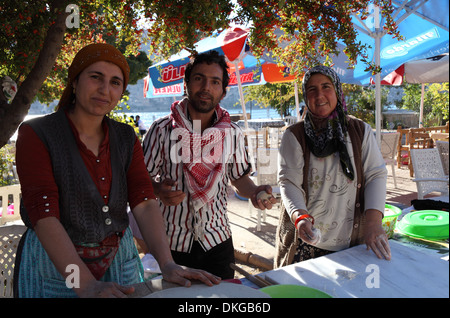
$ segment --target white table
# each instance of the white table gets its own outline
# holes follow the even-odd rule
[[[379,260],[372,251],[366,249],[364,244],[325,256],[286,266],[282,268],[266,272],[260,276],[281,284],[293,284],[304,285],[321,290],[336,298],[394,298],[423,297],[428,298],[449,297],[449,263],[437,255],[430,254],[395,241],[389,240],[392,254],[392,261]]]

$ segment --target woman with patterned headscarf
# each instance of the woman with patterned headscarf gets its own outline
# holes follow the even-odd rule
[[[18,135],[16,161],[22,192],[21,216],[28,229],[23,236],[17,254],[15,270],[14,289],[15,297],[124,297],[134,291],[127,285],[143,282],[143,268],[130,230],[127,209],[128,203],[139,226],[146,244],[157,260],[165,279],[183,285],[190,285],[189,279],[199,279],[209,285],[220,282],[217,278],[204,271],[183,268],[174,263],[169,249],[159,206],[155,199],[152,184],[145,167],[141,145],[132,127],[112,120],[106,116],[117,105],[127,85],[130,71],[127,61],[120,51],[108,44],[92,44],[80,49],[68,70],[68,82],[55,112],[23,123],[20,127]]]
[[[275,263],[277,267],[332,253],[364,242],[380,258],[390,259],[390,249],[387,237],[382,227],[386,190],[387,170],[371,127],[362,121],[348,115],[339,77],[333,69],[323,66],[315,66],[305,73],[303,80],[303,94],[307,109],[305,120],[289,127],[284,134],[280,148],[279,171],[279,180],[282,197],[282,209],[277,234],[277,253]]]

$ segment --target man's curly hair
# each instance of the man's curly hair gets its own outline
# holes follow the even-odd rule
[[[185,81],[187,85],[190,79],[191,72],[195,65],[203,63],[207,63],[209,65],[213,63],[217,64],[222,68],[223,72],[222,86],[224,94],[226,93],[226,89],[228,85],[229,81],[229,76],[228,72],[229,68],[226,62],[224,55],[220,55],[217,51],[212,50],[210,51],[194,55],[191,59],[187,66],[185,70]]]

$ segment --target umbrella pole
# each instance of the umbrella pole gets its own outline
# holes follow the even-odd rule
[[[235,60],[233,63],[235,67],[236,76],[237,80],[240,99],[241,104],[244,118],[245,128],[245,135],[247,135],[249,154],[250,158],[250,162],[252,166],[254,171],[256,167],[255,163],[255,159],[253,155],[253,149],[250,142],[248,135],[249,129],[248,125],[246,109],[244,96],[243,93],[239,69],[238,60]]]
[[[376,134],[376,139],[379,146],[381,145],[381,84],[380,73],[377,73],[375,78],[376,86],[375,107],[375,114]]]
[[[296,80],[294,81],[295,95],[296,112],[297,117],[297,121],[300,121],[301,117],[299,110],[299,103],[298,88],[298,84]]]
[[[423,116],[424,98],[424,88],[425,84],[423,82],[421,85],[421,96],[420,105],[419,122],[419,128],[422,128],[423,126]]]
[[[376,93],[375,96],[375,115],[376,135],[376,139],[379,147],[381,147],[381,74],[377,73],[375,76]],[[379,7],[375,5],[374,8],[375,37],[375,58],[376,66],[380,68],[380,51],[382,32],[380,32],[380,24]]]

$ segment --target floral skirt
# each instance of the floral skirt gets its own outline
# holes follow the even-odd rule
[[[29,229],[24,235],[21,242],[22,248],[18,252],[19,256],[16,261],[15,271],[14,284],[15,297],[26,298],[71,298],[77,296],[72,287],[68,288],[65,280],[55,267],[42,246],[34,231]],[[128,228],[121,239],[120,244],[114,259],[104,275],[98,280],[108,282],[115,282],[121,285],[129,285],[142,282],[144,277],[144,272],[142,264],[132,236],[131,230]]]
[[[295,263],[315,258],[333,253],[333,251],[324,250],[314,246],[308,244],[304,242],[299,238],[298,239],[298,245],[296,249],[296,251],[294,255],[293,263]]]

